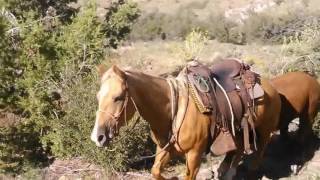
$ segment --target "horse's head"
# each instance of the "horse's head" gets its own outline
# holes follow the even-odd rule
[[[120,127],[124,125],[127,120],[131,119],[135,111],[133,104],[129,95],[128,87],[127,82],[126,73],[118,68],[117,66],[113,66],[105,72],[104,68],[100,66],[98,69],[101,79],[101,84],[100,89],[97,94],[98,105],[98,109],[96,115],[95,125],[91,135],[91,140],[95,142],[97,146],[101,147],[107,144],[114,136],[118,134]]]

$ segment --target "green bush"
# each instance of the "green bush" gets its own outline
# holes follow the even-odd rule
[[[116,48],[120,41],[126,37],[131,31],[131,26],[132,28],[133,24],[138,17],[140,12],[138,8],[136,3],[130,2],[132,1],[127,2],[123,0],[120,0],[115,3],[113,2],[106,15],[105,22],[106,22],[104,25],[103,30],[107,38],[108,44],[110,46],[114,48]]]
[[[40,140],[41,135],[34,128],[36,124],[30,124],[26,125],[21,123],[14,127],[9,128],[7,127],[0,127],[0,173],[20,173],[26,170],[31,167],[42,167],[49,164],[50,160],[48,153],[42,147]]]
[[[48,15],[48,10],[49,8],[54,11],[56,15],[59,15],[59,18],[64,21],[69,19],[72,15],[76,13],[76,9],[75,9],[68,5],[68,4],[72,2],[76,2],[76,0],[57,0],[53,1],[41,0],[30,0],[26,1],[22,0],[3,0],[3,4],[0,4],[2,8],[3,7],[7,9],[17,17],[20,19],[27,19],[28,17],[29,16],[25,13],[33,11],[37,19],[46,16],[47,13]]]
[[[192,10],[192,6],[183,7],[179,8],[176,13],[171,14],[167,14],[155,12],[152,12],[140,17],[134,25],[132,31],[130,35],[130,40],[138,40],[169,39],[182,39],[195,28],[202,28],[201,23],[196,14]]]
[[[195,28],[200,28],[207,31],[210,38],[219,40],[221,42],[226,42],[238,44],[253,43],[274,43],[281,44],[283,40],[283,37],[289,37],[304,30],[304,25],[311,23],[314,19],[320,17],[319,11],[319,7],[316,0],[304,1],[298,1],[294,3],[290,1],[284,0],[271,7],[261,12],[247,12],[249,17],[238,22],[233,19],[225,17],[225,10],[217,8],[212,11],[209,11],[202,16],[199,16],[193,11],[197,8],[192,3],[182,6],[176,12],[164,13],[156,11],[143,14],[138,18],[137,22],[133,27],[130,37],[133,40],[137,40],[170,39],[182,39]],[[201,2],[193,2],[196,4]]]
[[[284,1],[267,9],[262,12],[256,13],[253,11],[240,27],[239,29],[246,37],[247,42],[274,43],[281,44],[283,40],[283,37],[289,37],[301,32],[305,29],[305,25],[311,23],[316,19],[320,17],[319,10],[316,6],[317,11],[308,5],[313,2],[312,0],[307,2],[303,1],[297,1],[295,4],[290,1]]]
[[[66,114],[61,118],[57,118],[49,124],[51,129],[46,136],[41,139],[45,147],[49,146],[52,152],[56,157],[65,158],[76,157],[81,156],[91,162],[97,163],[105,167],[109,170],[127,170],[133,164],[135,159],[146,152],[148,150],[154,150],[149,137],[149,129],[145,121],[140,122],[132,129],[132,122],[121,130],[118,138],[109,146],[103,149],[97,148],[94,143],[90,139],[90,134],[93,128],[95,117],[95,112],[97,108],[96,95],[99,85],[99,81],[95,75],[90,75],[86,77],[74,79],[74,84],[65,86],[62,90],[62,101],[64,101],[63,109]]]
[[[237,24],[226,18],[223,11],[215,10],[217,11],[212,12],[206,21],[208,24],[204,25],[205,29],[207,29],[209,34],[212,38],[216,39],[221,42],[228,42],[235,43],[239,41],[238,38],[239,33],[237,28]],[[233,30],[237,30],[236,32]],[[243,43],[241,42],[240,42],[238,43]]]
[[[13,109],[17,109],[17,98],[19,94],[18,88],[19,89],[15,83],[16,82],[16,78],[15,77],[19,76],[20,72],[18,68],[19,66],[18,62],[17,61],[17,54],[14,47],[13,46],[10,36],[7,35],[7,31],[9,30],[9,26],[7,22],[4,18],[5,17],[0,16],[0,40],[1,38],[0,45],[0,67],[7,67],[5,68],[0,68],[0,109],[4,109],[5,108],[13,110]]]
[[[175,51],[178,56],[178,58],[184,61],[186,61],[194,59],[198,59],[202,53],[203,50],[208,40],[208,33],[199,29],[194,29],[187,35],[182,46],[179,46],[173,49],[173,51]]]
[[[95,66],[100,63],[108,53],[108,47],[114,47],[121,41],[130,30],[132,23],[137,16],[138,10],[134,3],[123,1],[113,4],[104,22],[99,21],[96,15],[96,5],[90,2],[66,22],[58,16],[39,18],[39,12],[33,11],[33,7],[22,9],[19,5],[15,12],[22,13],[21,17],[17,16],[19,24],[16,24],[18,30],[16,35],[12,36],[7,33],[11,26],[8,22],[8,18],[0,15],[0,35],[1,39],[0,46],[1,67],[0,65],[1,99],[0,108],[10,112],[16,112],[22,119],[20,123],[13,127],[1,127],[0,136],[0,168],[6,172],[23,172],[28,165],[37,166],[49,162],[47,155],[60,158],[83,157],[90,161],[101,164],[111,170],[125,170],[133,163],[132,159],[145,152],[149,145],[148,127],[144,121],[139,123],[130,136],[124,134],[119,141],[110,147],[116,151],[109,152],[104,149],[99,149],[89,139],[94,123],[96,91],[98,87],[95,70]],[[18,0],[9,2],[8,7],[15,3],[22,3]],[[47,9],[38,9],[42,12]],[[108,41],[113,38],[117,41]],[[30,6],[35,6],[32,2]]]
[[[280,73],[284,73],[294,71],[304,71],[312,73],[316,75],[320,75],[320,46],[319,42],[320,32],[320,26],[316,21],[315,23],[309,24],[304,25],[304,29],[300,33],[296,33],[295,35],[283,38],[284,40],[282,47],[282,52],[283,56],[291,56],[291,59],[284,61]]]

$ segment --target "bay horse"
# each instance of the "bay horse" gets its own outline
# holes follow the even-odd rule
[[[101,84],[100,89],[97,94],[98,106],[95,123],[91,136],[91,140],[95,142],[97,146],[101,147],[106,145],[118,134],[120,127],[125,125],[133,116],[136,111],[150,124],[152,139],[157,144],[155,160],[151,172],[154,178],[160,180],[165,179],[161,174],[162,169],[173,155],[185,155],[186,159],[186,180],[195,179],[199,169],[201,161],[201,157],[207,148],[210,137],[210,120],[208,116],[200,112],[191,96],[187,96],[188,103],[185,115],[175,142],[166,148],[170,137],[172,128],[171,93],[167,79],[150,75],[137,71],[124,71],[114,65],[110,69],[106,70],[103,66],[98,69],[101,76]],[[261,83],[265,93],[263,98],[256,102],[256,108],[257,118],[255,123],[257,131],[259,135],[257,156],[254,163],[254,168],[256,168],[261,160],[264,150],[270,139],[272,131],[276,130],[278,123],[281,103],[280,98],[277,92],[271,85],[268,80],[262,78]],[[239,150],[235,153],[228,153],[228,159],[232,159],[230,167],[235,168],[239,162],[244,150]],[[227,159],[224,163],[224,167],[229,167]]]
[[[280,134],[284,137],[288,137],[288,126],[291,121],[296,118],[299,118],[299,122],[298,139],[302,142],[306,139],[312,135],[312,126],[320,107],[320,85],[318,81],[310,75],[304,72],[290,72],[283,75],[273,78],[271,81],[274,86],[279,93],[281,97],[282,105],[281,109],[279,129],[280,129]]]

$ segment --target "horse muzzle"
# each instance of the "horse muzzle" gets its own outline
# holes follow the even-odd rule
[[[99,135],[97,139],[96,144],[98,147],[102,147],[106,145],[107,141],[107,137],[104,135]]]

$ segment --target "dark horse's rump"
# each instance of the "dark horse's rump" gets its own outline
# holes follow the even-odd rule
[[[281,111],[279,125],[279,129],[281,130],[281,134],[285,135],[287,134],[288,124],[295,118],[300,118],[300,132],[306,135],[312,133],[311,128],[320,106],[320,85],[315,78],[306,73],[302,72],[292,72],[281,76],[279,76],[271,80],[273,85],[280,94],[282,106]]]

